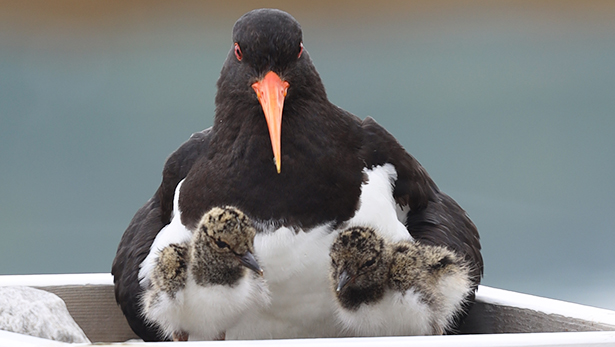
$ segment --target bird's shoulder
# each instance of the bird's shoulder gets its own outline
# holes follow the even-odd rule
[[[367,117],[361,123],[363,139],[359,155],[367,168],[371,168],[389,163],[393,165],[397,173],[397,177],[393,193],[396,203],[401,206],[407,206],[411,209],[415,210],[424,208],[429,202],[434,199],[438,189],[436,185],[422,165],[411,155],[402,146],[387,130],[380,125],[372,117]]]
[[[173,206],[173,196],[178,183],[186,177],[199,158],[202,158],[207,153],[212,135],[212,129],[211,127],[202,131],[195,133],[175,151],[168,157],[165,163],[162,174],[162,181],[156,195],[160,201],[161,209],[161,216],[165,222],[169,222]]]

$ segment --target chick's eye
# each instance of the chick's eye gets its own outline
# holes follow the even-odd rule
[[[234,46],[234,52],[236,57],[238,61],[241,61],[242,59],[242,53],[238,43],[235,43]]]
[[[373,258],[372,258],[362,265],[362,267],[367,267],[371,266],[375,263],[375,259]]]
[[[215,243],[219,248],[226,248],[230,246],[225,242],[220,240],[216,240]]]

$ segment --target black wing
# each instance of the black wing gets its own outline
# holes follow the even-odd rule
[[[433,245],[446,246],[464,257],[465,261],[471,266],[471,276],[474,289],[478,288],[483,272],[483,260],[480,252],[481,248],[479,235],[476,227],[467,214],[451,197],[439,191],[436,196],[436,200],[429,202],[426,208],[408,212],[406,223],[407,228],[413,237],[423,243]]]
[[[142,207],[136,213],[122,237],[113,263],[111,272],[114,277],[115,291],[115,297],[133,331],[145,341],[159,341],[162,335],[156,327],[146,324],[141,314],[140,299],[142,291],[138,278],[139,267],[148,254],[152,243],[160,230],[170,222],[173,205],[173,198],[175,187],[188,173],[198,158],[206,154],[211,136],[211,127],[193,135],[167,159],[163,171],[163,178],[160,186],[152,198]]]
[[[372,118],[368,117],[362,122],[363,134],[363,144],[360,153],[360,157],[364,160],[366,167],[370,168],[390,163],[394,165],[398,175],[393,194],[396,201],[400,206],[407,206],[412,210],[417,210],[425,208],[429,202],[435,200],[438,189],[436,185],[425,170],[415,158],[408,154],[398,141]]]

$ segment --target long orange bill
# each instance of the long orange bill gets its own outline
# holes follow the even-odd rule
[[[252,84],[252,87],[256,93],[263,110],[268,126],[277,172],[281,173],[281,127],[283,106],[289,83],[284,81],[275,73],[270,70],[263,79]]]

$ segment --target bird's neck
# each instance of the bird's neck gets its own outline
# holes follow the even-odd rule
[[[182,222],[190,227],[194,226],[206,209],[226,204],[236,206],[255,220],[292,227],[309,228],[329,222],[342,223],[354,215],[361,191],[363,162],[356,155],[362,140],[359,123],[355,119],[329,104],[307,104],[290,99],[284,107],[281,130],[281,173],[276,171],[272,147],[266,120],[257,101],[252,105],[248,101],[224,102],[218,104],[207,158],[192,170],[199,173],[188,178],[182,187],[180,206],[182,210]]]
[[[270,145],[269,135],[266,120],[258,103],[254,104],[239,101],[235,103],[226,103],[217,106],[213,126],[212,125],[213,137],[210,144],[216,153],[233,151],[234,147],[243,148],[247,148],[247,146],[262,145],[261,142],[265,142],[267,149]]]

